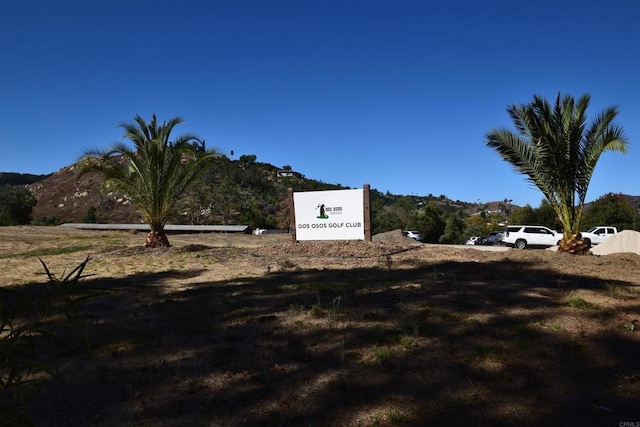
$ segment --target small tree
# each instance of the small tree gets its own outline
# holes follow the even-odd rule
[[[18,186],[6,185],[0,187],[0,226],[8,226],[29,224],[32,219],[32,213],[33,209],[36,204],[36,199],[28,189]]]
[[[118,143],[106,151],[96,150],[88,151],[78,163],[78,177],[93,170],[104,175],[105,179],[103,186],[121,191],[127,195],[139,210],[151,230],[145,242],[146,247],[166,247],[170,246],[164,227],[179,198],[196,177],[212,164],[213,160],[219,155],[217,150],[205,149],[204,142],[192,134],[183,134],[172,140],[171,133],[175,127],[182,122],[182,118],[175,118],[167,122],[158,123],[155,113],[148,124],[141,116],[136,116],[133,123],[123,123],[118,126],[125,130],[124,137],[134,144],[133,148],[123,143]]]
[[[465,230],[465,222],[456,212],[447,216],[446,223],[443,235],[439,239],[439,243],[447,243],[451,244],[458,243],[463,243],[465,239],[464,240],[463,234]]]
[[[83,222],[86,223],[97,223],[97,216],[96,214],[97,210],[94,206],[90,206],[92,207],[89,207],[83,218]]]
[[[446,224],[443,218],[444,211],[437,206],[435,202],[431,201],[418,211],[415,223],[415,228],[412,224],[412,228],[414,228],[421,232],[424,242],[433,243],[438,243],[445,230]]]
[[[599,157],[607,150],[626,152],[628,142],[622,128],[613,123],[618,113],[618,107],[608,107],[588,124],[586,113],[591,97],[586,93],[576,100],[571,96],[558,94],[554,106],[537,94],[529,104],[510,105],[507,110],[515,125],[516,132],[502,128],[492,130],[486,136],[486,145],[493,149],[519,172],[525,175],[543,194],[555,211],[564,229],[564,236],[560,246],[561,251],[576,253],[585,253],[589,246],[581,239],[580,228],[585,199],[590,181]]]
[[[528,204],[512,212],[509,217],[509,224],[519,225],[526,224],[537,225],[537,218],[533,207]]]
[[[585,229],[595,226],[602,225],[609,225],[617,227],[619,230],[624,229],[633,229],[634,208],[627,198],[620,194],[608,193],[594,201],[585,212],[584,225]]]

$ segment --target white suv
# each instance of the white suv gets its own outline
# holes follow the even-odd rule
[[[524,249],[529,246],[548,247],[558,245],[562,238],[562,234],[543,226],[519,225],[507,227],[502,241],[508,246],[514,247],[520,249]]]

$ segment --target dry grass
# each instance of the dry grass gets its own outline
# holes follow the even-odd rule
[[[481,252],[475,249],[357,242],[290,243],[286,236],[170,235],[174,247],[160,252],[142,249],[143,235],[25,227],[0,229],[0,279],[5,287],[30,293],[47,286],[38,255],[52,268],[72,268],[90,255],[83,286],[110,291],[83,302],[78,309],[91,345],[91,353],[80,340],[70,340],[42,355],[57,368],[59,379],[44,378],[27,411],[38,426],[76,425],[189,426],[302,425],[325,426],[467,425],[616,425],[640,420],[640,332],[632,327],[640,315],[640,257],[631,254],[576,258],[546,251]]]

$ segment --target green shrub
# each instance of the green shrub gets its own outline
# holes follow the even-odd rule
[[[596,309],[598,305],[591,303],[580,297],[573,297],[567,300],[567,305],[572,308],[579,309]]]
[[[44,216],[39,218],[35,221],[35,225],[42,226],[56,226],[61,224],[62,222],[58,217],[54,216]]]
[[[97,223],[97,216],[96,214],[97,210],[95,207],[91,206],[87,211],[84,216],[83,219],[83,223]]]
[[[26,188],[17,186],[6,185],[0,187],[0,226],[8,226],[29,224],[32,219],[32,214],[33,208],[36,204],[36,199]]]

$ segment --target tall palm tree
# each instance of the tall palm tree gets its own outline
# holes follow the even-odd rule
[[[101,173],[105,178],[103,186],[122,192],[130,198],[150,227],[150,232],[146,239],[145,246],[154,247],[170,247],[169,241],[164,231],[168,218],[178,200],[187,186],[219,156],[217,149],[206,149],[204,141],[189,133],[181,135],[172,140],[171,133],[175,126],[183,122],[179,117],[158,124],[155,113],[148,124],[141,116],[137,115],[134,123],[122,123],[118,126],[124,129],[124,138],[133,142],[133,148],[123,142],[117,143],[107,150],[90,150],[77,162],[79,176],[92,171]]]
[[[493,149],[540,190],[553,208],[564,228],[564,235],[560,247],[561,252],[585,253],[590,246],[581,239],[580,227],[587,190],[597,162],[603,152],[611,150],[626,153],[629,143],[622,128],[613,123],[619,111],[617,106],[607,107],[588,124],[586,113],[590,100],[590,94],[583,94],[577,101],[570,95],[562,96],[559,92],[553,107],[543,97],[535,95],[529,104],[509,105],[507,111],[513,120],[517,133],[505,128],[492,129],[486,136],[486,145]]]

